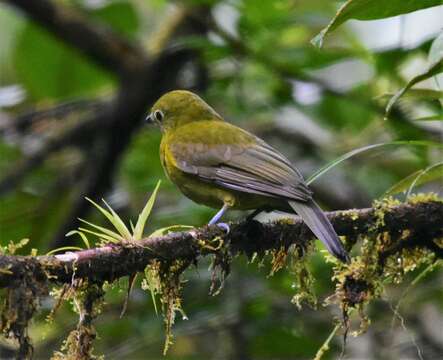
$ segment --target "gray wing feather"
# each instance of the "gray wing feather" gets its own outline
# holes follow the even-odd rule
[[[197,176],[203,180],[235,190],[271,197],[279,197],[299,201],[307,201],[311,199],[312,193],[305,184],[301,175],[283,155],[257,137],[257,142],[253,145],[246,148],[229,144],[212,145],[181,143],[173,145],[170,149],[173,153],[179,167],[183,171]]]

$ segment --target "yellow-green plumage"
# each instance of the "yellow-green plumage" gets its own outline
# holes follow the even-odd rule
[[[183,171],[177,163],[178,161],[171,150],[171,146],[180,149],[180,154],[184,157],[194,157],[198,154],[209,154],[220,144],[226,147],[235,146],[239,143],[246,147],[254,142],[248,133],[241,131],[230,124],[220,121],[214,122],[210,120],[201,120],[201,121],[184,124],[178,127],[168,130],[163,136],[160,148],[160,155],[161,161],[166,173],[172,182],[174,182],[185,195],[195,202],[216,208],[219,208],[226,204],[235,209],[247,210],[260,208],[266,204],[270,200],[263,197],[226,188],[204,180],[194,174]]]
[[[323,241],[330,251],[341,260],[348,260],[347,255],[330,223],[319,207],[312,199],[312,194],[300,174],[283,155],[259,138],[240,128],[226,122],[207,104],[198,96],[188,91],[176,90],[163,95],[153,106],[149,119],[157,122],[163,133],[160,149],[160,159],[167,175],[185,195],[195,202],[216,208],[229,208],[246,210],[253,209],[274,209],[286,211],[296,211],[319,239]]]

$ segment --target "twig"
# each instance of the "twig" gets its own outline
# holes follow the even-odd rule
[[[80,122],[72,128],[68,130],[63,134],[51,139],[37,151],[27,158],[26,158],[19,163],[5,176],[0,181],[0,195],[9,191],[18,186],[25,176],[34,169],[41,165],[49,155],[67,146],[76,144],[87,140],[87,137],[91,137],[98,128],[105,123],[107,117],[103,114],[92,119]]]
[[[6,134],[10,130],[21,133],[25,131],[34,124],[42,120],[51,119],[63,119],[73,113],[79,113],[83,114],[87,112],[100,112],[102,108],[107,105],[105,101],[97,98],[98,99],[80,99],[59,103],[54,106],[46,108],[28,111],[20,114],[6,123],[5,125],[0,127],[0,135]]]
[[[331,332],[328,337],[322,345],[318,350],[314,358],[314,360],[321,360],[323,356],[329,349],[329,347],[330,343],[339,329],[341,328],[342,324],[337,324]]]

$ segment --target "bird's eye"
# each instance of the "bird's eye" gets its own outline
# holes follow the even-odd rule
[[[154,116],[157,121],[161,122],[163,120],[164,116],[163,112],[159,110],[157,110],[154,112]]]

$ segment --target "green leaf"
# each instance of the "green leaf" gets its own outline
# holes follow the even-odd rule
[[[14,79],[15,65],[13,59],[13,54],[15,46],[16,38],[27,22],[24,17],[16,16],[12,7],[2,6],[0,8],[0,24],[2,24],[2,30],[0,34],[0,41],[1,45],[0,52],[0,67],[2,76],[2,86],[8,83],[12,83],[16,80]]]
[[[414,186],[421,185],[435,180],[439,178],[443,178],[443,162],[441,162],[428,167],[429,168],[419,170],[409,175],[401,180],[395,184],[384,193],[382,197],[394,195],[407,190]]]
[[[415,89],[411,89],[402,97],[406,98],[411,99],[419,99],[438,100],[443,98],[443,91],[423,88],[413,88]],[[380,100],[389,99],[396,95],[393,93],[387,93],[376,97],[376,99],[382,99]]]
[[[45,254],[48,256],[53,254],[57,252],[63,251],[67,251],[71,250],[78,251],[84,250],[83,248],[74,246],[64,246],[66,247],[62,247],[55,249],[52,250]]]
[[[443,121],[443,112],[440,112],[440,114],[433,115],[417,118],[412,120],[415,121]]]
[[[139,21],[137,13],[132,3],[125,1],[115,1],[113,2],[109,2],[104,6],[89,12],[92,18],[100,20],[110,26],[115,31],[129,37],[134,38],[139,27]]]
[[[103,198],[102,200],[103,202],[111,213],[112,215],[112,222],[114,226],[123,237],[128,240],[132,238],[132,236],[130,232],[120,217],[111,207]]]
[[[107,235],[108,234],[98,232],[88,229],[80,227],[79,226],[79,230],[82,232],[86,232],[93,235],[97,236],[99,239],[103,239],[109,241],[113,243],[118,242],[115,238]]]
[[[427,182],[432,181],[438,178],[443,178],[443,162],[442,162],[435,164],[428,167],[420,172],[413,181],[410,185],[405,198],[409,198],[412,191],[415,186],[426,183]]]
[[[29,22],[18,35],[13,56],[16,72],[19,80],[34,99],[63,99],[71,97],[89,96],[113,84],[113,79],[103,70],[83,57],[79,52],[67,46],[33,23]]]
[[[394,105],[403,94],[409,89],[416,84],[431,77],[443,72],[443,54],[437,61],[431,64],[427,70],[420,74],[414,77],[400,90],[391,98],[386,107],[385,114],[385,120],[387,119]]]
[[[120,235],[104,227],[94,224],[83,219],[79,218],[80,221],[102,232],[103,233],[115,238],[116,241],[121,241],[125,239]]]
[[[414,141],[395,141],[386,143],[382,143],[374,144],[355,149],[351,151],[344,154],[321,168],[308,178],[306,182],[309,185],[320,177],[325,173],[331,169],[338,165],[344,161],[354,156],[373,149],[382,147],[399,146],[431,146],[443,148],[443,144],[438,143],[430,141]]]
[[[318,34],[311,40],[311,43],[320,48],[323,44],[324,37],[349,19],[366,20],[372,20],[390,17],[408,13],[418,10],[440,5],[442,4],[442,0],[357,0],[348,0],[342,5],[328,25]]]
[[[443,30],[438,37],[433,41],[430,49],[429,52],[428,60],[431,64],[443,58]],[[441,75],[439,76],[435,76],[435,79],[436,85],[438,89],[442,89],[443,87],[443,76]]]
[[[115,79],[105,71],[87,59],[81,54],[32,22],[28,22],[19,33],[15,42],[13,57],[16,71],[20,81],[35,99],[63,99],[72,97],[89,96],[114,85]],[[95,8],[86,12],[94,21],[104,23],[115,31],[134,38],[139,27],[138,15],[132,4],[126,1],[107,2],[105,6]]]
[[[187,225],[174,225],[170,226],[158,229],[149,235],[149,237],[153,237],[162,236],[167,234],[171,232],[176,232],[189,230],[195,228],[195,227]]]
[[[157,194],[161,181],[159,180],[153,192],[142,211],[139,216],[133,232],[133,236],[134,240],[139,240],[142,238],[145,225],[146,221],[148,218],[152,210]]]
[[[64,236],[68,237],[76,234],[80,236],[86,247],[87,248],[89,249],[90,248],[90,244],[89,241],[84,233],[80,231],[76,230],[73,230],[69,232]]]
[[[92,200],[88,198],[86,198],[86,200],[93,204],[114,226],[119,233],[122,237],[128,240],[132,238],[132,237],[129,231],[126,226],[121,219],[109,205],[103,200],[103,201],[110,211],[108,211],[96,203]]]

